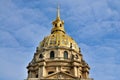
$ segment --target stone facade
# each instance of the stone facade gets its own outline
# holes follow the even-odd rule
[[[51,34],[44,38],[43,41],[41,41],[39,45],[36,49],[36,51],[32,60],[28,65],[27,67],[28,71],[28,75],[27,80],[61,80],[91,80],[93,79],[89,78],[89,71],[90,67],[89,66],[84,60],[80,49],[77,44],[71,37],[67,35],[64,29],[64,20],[63,22],[60,18],[60,11],[58,7],[57,12],[57,16],[55,21],[53,21],[53,27],[51,31]]]

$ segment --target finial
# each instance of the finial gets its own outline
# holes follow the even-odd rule
[[[60,8],[58,3],[57,10],[57,18],[60,18]]]

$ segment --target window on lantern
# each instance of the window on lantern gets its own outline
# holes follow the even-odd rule
[[[64,51],[64,59],[68,59],[68,52],[66,51]]]
[[[50,54],[50,58],[53,59],[54,59],[54,51],[51,51]]]
[[[62,27],[61,23],[60,26],[61,27]]]
[[[57,24],[55,24],[55,27],[57,27]]]

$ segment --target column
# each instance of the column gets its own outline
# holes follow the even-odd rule
[[[56,72],[59,72],[59,68],[57,66],[56,68]]]
[[[78,67],[74,66],[74,74],[77,78],[77,68]]]

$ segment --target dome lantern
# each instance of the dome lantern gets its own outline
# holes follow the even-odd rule
[[[55,20],[52,22],[53,26],[52,31],[51,29],[51,34],[53,34],[55,32],[60,32],[65,33],[64,26],[64,21],[60,19],[60,9],[58,5],[57,9],[57,13],[56,20]]]

